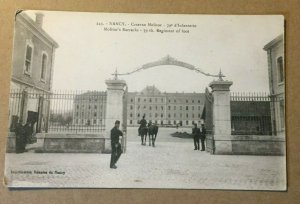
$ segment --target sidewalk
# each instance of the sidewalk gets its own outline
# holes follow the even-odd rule
[[[117,169],[109,169],[110,154],[65,154],[55,153],[51,154],[27,152],[28,153],[18,154],[11,153],[6,155],[6,171],[7,181],[9,186],[44,187],[80,187],[122,188],[168,188],[209,189],[238,189],[261,190],[284,190],[286,181],[285,176],[285,157],[281,156],[243,156],[211,155],[206,152],[194,151],[192,143],[166,142],[159,142],[155,148],[148,146],[141,146],[139,142],[130,141],[127,146],[127,152],[121,156]],[[50,170],[54,174],[48,174]]]

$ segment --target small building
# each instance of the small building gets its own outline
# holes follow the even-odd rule
[[[51,38],[43,28],[43,13],[36,13],[35,21],[28,16],[24,11],[16,15],[14,38],[12,68],[11,85],[11,92],[9,113],[10,129],[13,130],[14,124],[18,121],[24,122],[29,122],[33,124],[37,123],[36,131],[39,132],[47,129],[49,116],[50,104],[48,97],[44,97],[51,94],[53,70],[53,62],[56,48],[58,48],[58,44]]]
[[[273,135],[284,135],[285,129],[285,91],[284,93],[285,86],[285,82],[284,71],[285,73],[284,64],[284,36],[280,35],[265,45],[263,49],[267,51],[268,63],[269,86],[271,99],[271,111],[272,129]]]

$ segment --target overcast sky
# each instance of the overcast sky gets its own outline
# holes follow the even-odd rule
[[[56,52],[54,66],[53,89],[106,90],[105,80],[113,77],[109,75],[117,68],[119,73],[129,72],[147,63],[161,59],[167,55],[195,66],[208,73],[217,74],[221,68],[226,80],[233,81],[231,91],[255,92],[268,91],[267,53],[263,50],[264,45],[284,32],[283,17],[266,15],[260,16],[244,16],[182,15],[121,14],[87,13],[63,12],[47,12],[43,11],[44,15],[43,29],[60,45]],[[202,92],[214,78],[205,76],[190,70],[175,66],[160,66],[141,71],[128,76],[119,77],[126,80],[130,91],[139,91],[148,85],[156,85],[161,91],[174,92]],[[147,22],[166,24],[195,24],[197,28],[190,28],[190,33],[173,33],[113,32],[103,31],[103,26],[97,26],[96,22],[114,22],[112,21],[124,22],[128,25],[132,23],[149,23]],[[33,19],[36,11],[25,11]]]

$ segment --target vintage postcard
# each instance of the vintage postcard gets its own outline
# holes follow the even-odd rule
[[[132,188],[213,189],[286,191],[287,187],[286,170],[284,27],[284,17],[280,15],[203,15],[95,13],[27,10],[16,13],[11,73],[4,184],[11,188]]]

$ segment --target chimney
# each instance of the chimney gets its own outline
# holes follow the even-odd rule
[[[44,15],[43,13],[37,13],[35,14],[36,16],[36,20],[35,21],[37,26],[41,28],[42,28],[43,23],[43,19]]]

